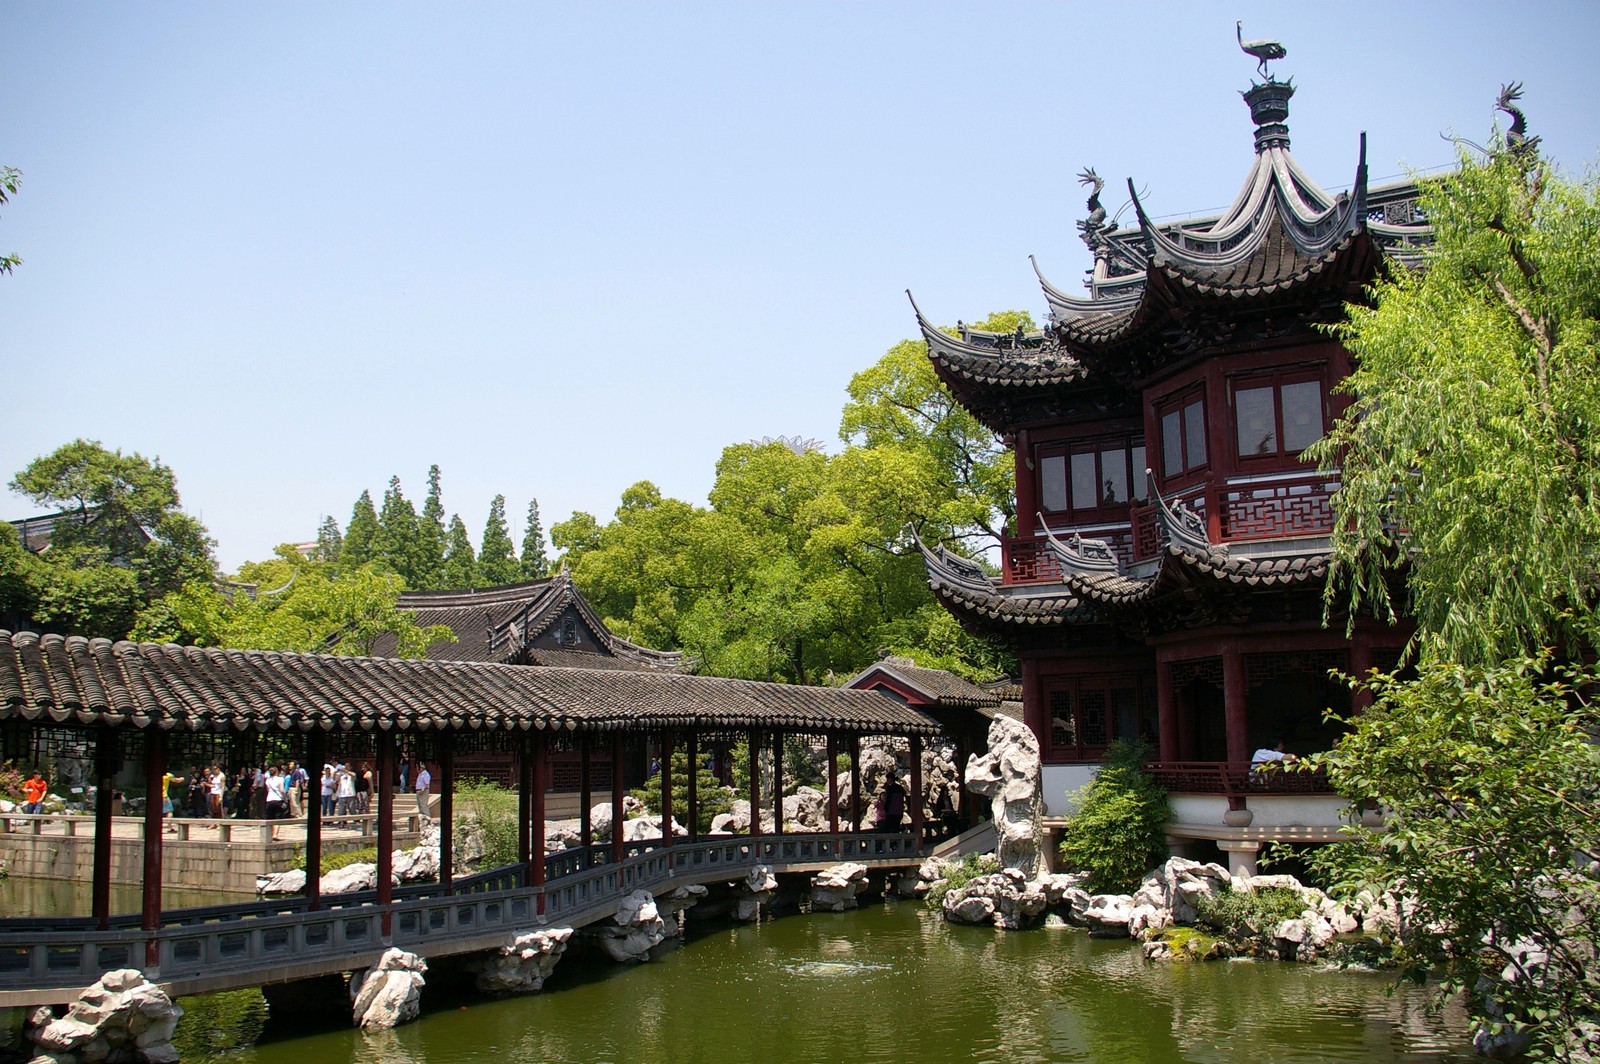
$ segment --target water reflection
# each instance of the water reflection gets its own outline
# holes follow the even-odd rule
[[[431,1064],[517,1060],[624,1064],[711,1060],[891,1062],[929,1060],[1092,1062],[1096,1064],[1282,1062],[1463,1062],[1471,1059],[1458,1009],[1441,1017],[1428,1013],[1425,995],[1410,988],[1388,997],[1386,975],[1264,963],[1148,964],[1130,942],[1092,940],[1078,930],[1014,934],[949,926],[914,904],[791,918],[756,926],[703,931],[655,961],[628,969],[569,954],[540,995],[480,1003],[431,986],[424,992],[424,1020],[391,1033],[367,1035],[343,1028],[310,1035],[292,1018],[272,1017],[263,1040],[229,1058],[253,1064],[324,1064],[332,1061]]]

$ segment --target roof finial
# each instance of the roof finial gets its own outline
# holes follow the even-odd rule
[[[1267,69],[1267,62],[1284,58],[1286,54],[1286,48],[1279,41],[1268,39],[1255,39],[1247,41],[1242,38],[1242,20],[1236,20],[1236,34],[1241,50],[1258,60],[1258,70],[1262,77],[1270,81],[1274,80]]]

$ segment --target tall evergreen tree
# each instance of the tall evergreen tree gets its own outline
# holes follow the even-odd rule
[[[440,466],[435,464],[430,467],[428,477],[428,492],[418,521],[415,554],[415,589],[435,589],[441,586],[443,571],[446,536],[442,499]]]
[[[408,587],[413,587],[416,576],[415,551],[417,540],[418,516],[412,503],[404,497],[399,476],[392,476],[378,518],[378,528],[373,543],[373,556],[402,578]]]
[[[341,566],[351,569],[358,568],[374,558],[374,540],[378,531],[378,515],[369,491],[363,490],[354,506],[350,520],[347,524],[340,556]]]
[[[478,571],[480,585],[492,587],[512,583],[518,579],[518,565],[513,543],[505,517],[505,497],[497,494],[492,501],[478,555]]]
[[[520,566],[521,579],[526,580],[542,579],[549,575],[550,566],[541,523],[537,498],[530,501],[521,551]]]
[[[343,537],[337,521],[331,515],[325,517],[318,529],[317,542],[314,552],[314,560],[335,565],[339,564],[343,541]]]
[[[440,585],[443,589],[458,590],[470,589],[479,586],[476,555],[467,528],[459,515],[452,515],[447,534]]]

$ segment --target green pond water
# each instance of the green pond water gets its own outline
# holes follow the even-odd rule
[[[246,1064],[537,1062],[853,1062],[1209,1062],[1463,1062],[1472,1060],[1459,1008],[1429,1013],[1426,992],[1412,988],[1389,994],[1389,975],[1277,963],[1148,964],[1129,941],[1094,940],[1078,929],[1007,933],[951,926],[913,902],[844,913],[788,916],[758,925],[701,930],[646,964],[627,967],[569,953],[541,994],[488,1001],[460,988],[426,987],[422,1020],[391,1032],[367,1035],[349,1028],[347,1017],[270,1016],[255,991],[182,1001],[190,1011],[178,1042],[186,1061],[246,1040],[225,1057]]]

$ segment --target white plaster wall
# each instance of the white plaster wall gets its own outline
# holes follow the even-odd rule
[[[1169,803],[1172,813],[1171,822],[1183,824],[1210,825],[1223,825],[1223,812],[1228,808],[1226,798],[1218,795],[1169,795]]]
[[[1339,827],[1348,822],[1344,815],[1347,805],[1343,798],[1333,795],[1315,795],[1293,796],[1250,796],[1245,803],[1253,814],[1252,826],[1315,827]]]
[[[1099,765],[1042,765],[1042,785],[1046,816],[1054,817],[1070,815],[1076,807],[1068,802],[1067,796],[1090,782],[1098,771]]]

